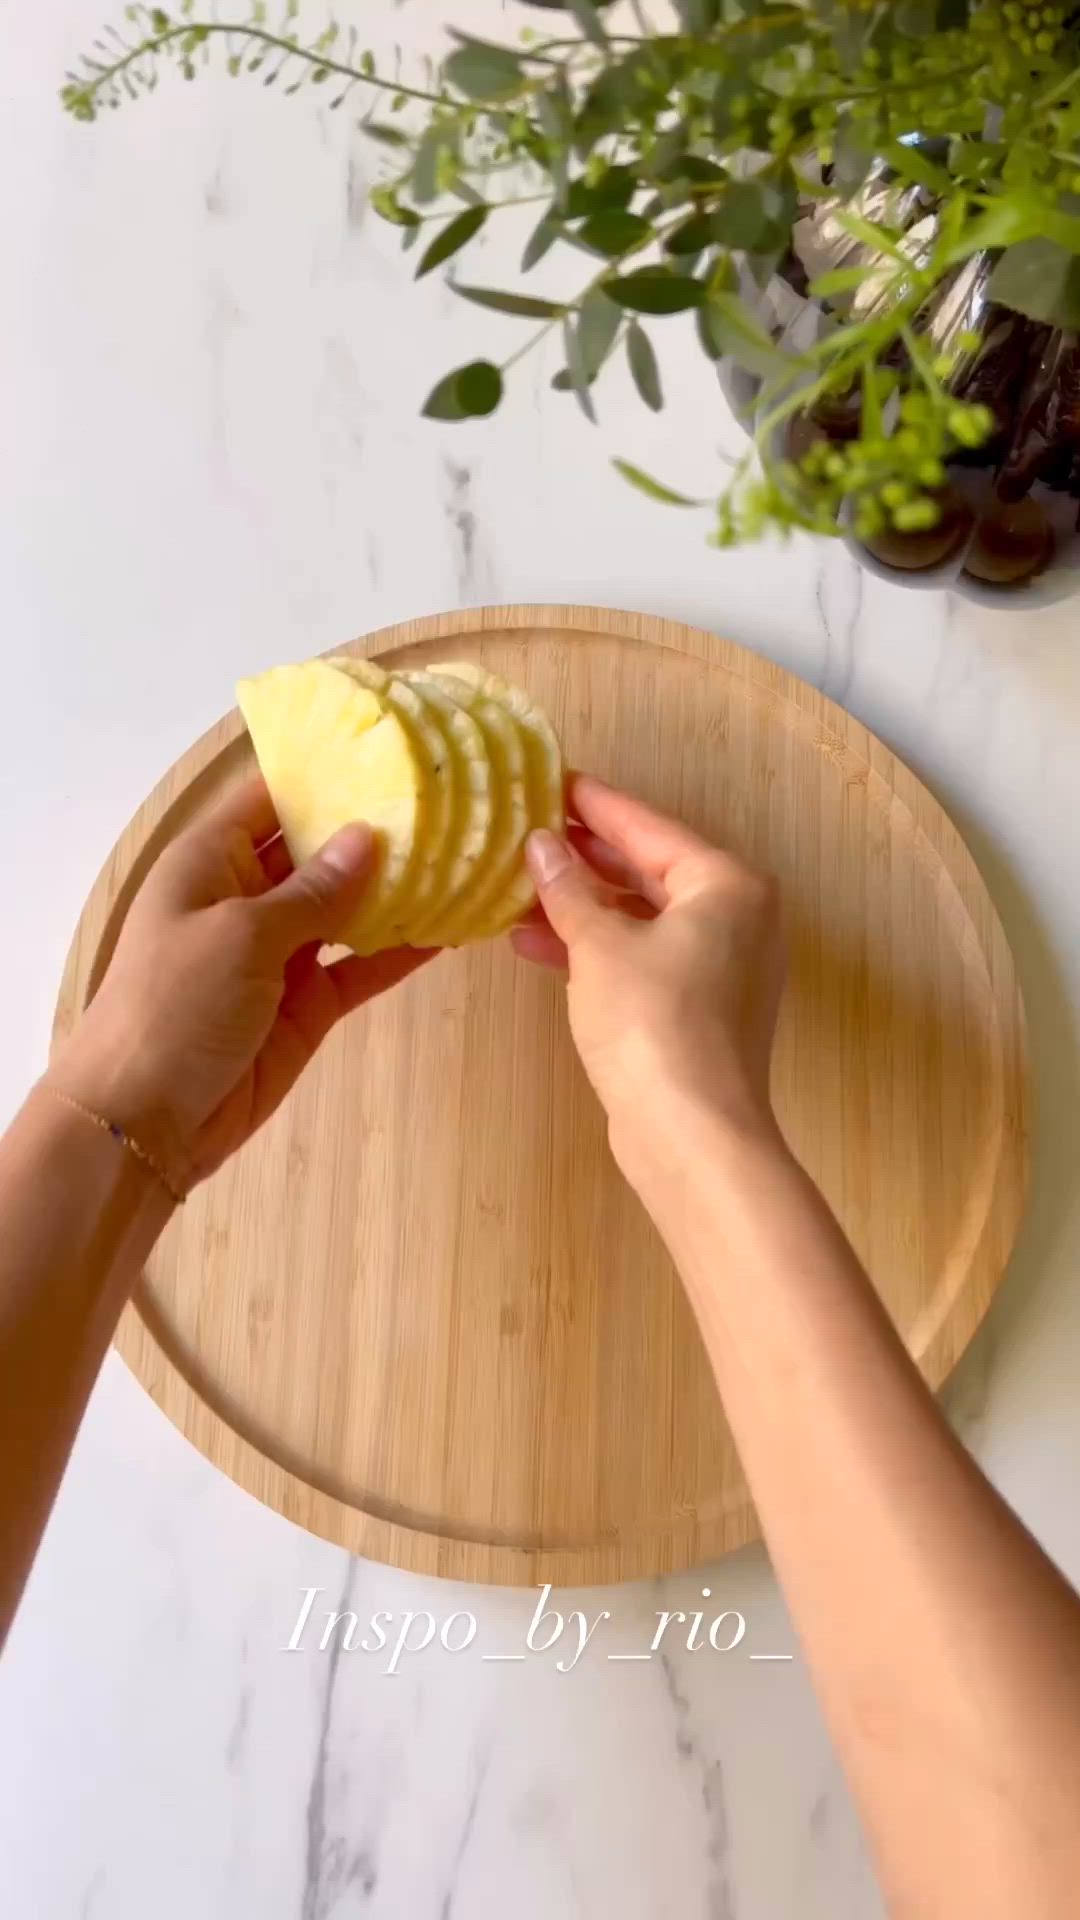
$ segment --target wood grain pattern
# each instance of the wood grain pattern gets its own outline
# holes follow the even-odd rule
[[[514,961],[504,944],[445,957],[339,1031],[273,1125],[190,1201],[157,1250],[117,1338],[121,1352],[156,1401],[210,1460],[287,1517],[358,1552],[428,1573],[517,1584],[609,1581],[695,1565],[754,1536],[756,1520],[691,1317],[663,1248],[608,1159],[603,1122],[569,1044],[560,983]],[[1026,1172],[1026,1071],[1022,1011],[1006,938],[970,856],[939,804],[875,737],[805,684],[713,635],[642,616],[576,608],[509,607],[431,618],[368,636],[353,649],[392,665],[469,657],[526,685],[555,719],[571,761],[628,786],[780,874],[790,929],[792,972],[776,1053],[775,1096],[790,1140],[838,1213],[927,1379],[940,1384],[975,1329],[1002,1274],[1021,1211]],[[250,764],[246,737],[231,713],[174,766],[122,836],[91,895],[69,958],[56,1025],[66,1033],[100,977],[131,895],[160,846]]]

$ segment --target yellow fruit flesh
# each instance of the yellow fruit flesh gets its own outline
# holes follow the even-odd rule
[[[411,860],[385,921],[386,945],[415,944],[416,930],[430,914],[444,865],[444,852],[452,827],[455,792],[454,768],[447,741],[422,700],[398,675],[389,674],[373,662],[341,656],[330,663],[358,684],[376,693],[395,711],[423,768],[426,798]]]
[[[429,911],[414,922],[413,939],[420,945],[449,944],[437,930],[456,912],[456,905],[487,852],[494,818],[492,765],[480,729],[465,706],[452,699],[430,675],[420,669],[393,676],[404,683],[422,701],[446,740],[454,782],[454,805],[441,870]]]
[[[565,830],[564,768],[558,740],[548,719],[523,690],[470,662],[437,664],[431,673],[455,677],[502,707],[516,724],[521,738],[525,764],[525,788],[529,829],[541,827],[560,833]],[[470,929],[469,940],[490,939],[505,931],[524,915],[535,902],[535,890],[524,864],[523,850],[516,858],[499,894],[487,904]]]
[[[518,860],[528,826],[524,768],[525,762],[520,733],[507,712],[466,682],[444,673],[431,676],[448,697],[468,710],[480,730],[492,770],[493,815],[488,846],[457,898],[445,915],[428,929],[430,939],[438,944],[457,945],[469,942],[485,908],[503,891]]]
[[[359,819],[371,824],[378,844],[378,862],[360,911],[341,937],[345,943],[370,952],[380,946],[379,929],[409,868],[423,812],[424,781],[420,763],[399,719],[376,694],[341,674],[324,661],[292,667],[281,667],[239,685],[236,694],[291,855],[297,864],[312,856],[341,826]]]
[[[524,692],[467,663],[389,674],[373,662],[341,659],[275,669],[240,686],[237,693],[292,856],[298,863],[312,856],[339,827],[354,819],[369,822],[376,835],[380,855],[361,908],[343,938],[361,953],[398,945],[462,945],[501,933],[527,910],[535,897],[522,855],[530,826],[563,827],[562,756],[550,724]]]

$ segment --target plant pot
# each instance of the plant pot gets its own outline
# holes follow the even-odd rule
[[[865,571],[892,584],[919,591],[949,591],[972,603],[998,611],[1038,608],[1063,601],[1080,589],[1080,532],[1077,501],[1070,495],[1037,485],[1030,498],[1050,529],[1051,541],[1045,563],[1022,579],[995,580],[979,577],[989,565],[1008,572],[1010,563],[1009,540],[998,541],[997,554],[988,545],[984,532],[998,522],[1002,510],[989,469],[960,468],[951,475],[951,486],[970,510],[969,522],[945,557],[929,564],[899,565],[872,551],[844,524],[839,532],[845,548]],[[755,306],[758,321],[784,349],[802,351],[818,340],[825,322],[819,308],[792,291],[785,281],[775,280],[762,292],[744,281],[740,292]],[[721,389],[736,421],[751,436],[758,430],[762,380],[726,358],[716,365]],[[778,428],[770,450],[775,458],[783,457],[783,428]]]

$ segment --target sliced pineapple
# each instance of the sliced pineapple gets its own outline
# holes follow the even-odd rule
[[[490,839],[485,855],[478,861],[456,900],[452,902],[445,913],[427,929],[432,943],[451,946],[468,943],[484,911],[509,884],[529,827],[525,782],[525,757],[521,733],[506,710],[466,681],[444,672],[428,675],[453,702],[469,712],[479,728],[492,769],[493,812]]]
[[[385,943],[380,933],[413,862],[432,805],[431,782],[411,735],[385,697],[321,660],[276,668],[238,685],[237,698],[293,860],[299,864],[315,853],[338,828],[355,820],[367,821],[376,833],[380,858],[358,914],[342,936],[343,943],[369,953]]]
[[[446,846],[453,830],[456,789],[454,760],[447,741],[428,705],[400,676],[388,673],[371,660],[337,656],[329,664],[386,701],[398,716],[425,771],[430,798],[420,822],[412,861],[379,930],[386,933],[380,945],[415,944],[415,935],[435,905],[435,892],[444,870]]]
[[[389,673],[371,661],[340,658],[274,669],[238,687],[239,700],[294,860],[305,860],[346,821],[368,821],[378,837],[380,856],[363,904],[343,939],[364,954],[397,945],[461,945],[501,933],[525,912],[535,897],[522,854],[529,827],[564,825],[562,758],[550,723],[525,693],[468,663]]]
[[[529,828],[545,828],[561,834],[565,829],[565,773],[559,741],[546,715],[522,689],[470,662],[451,662],[434,666],[431,673],[457,678],[503,708],[511,717],[521,734],[525,763],[525,788]],[[523,852],[519,851],[497,896],[488,902],[470,927],[469,940],[489,939],[507,930],[535,903],[535,889],[524,864]]]
[[[419,945],[441,945],[434,932],[471,882],[472,875],[485,858],[490,843],[494,814],[492,765],[481,729],[466,707],[448,695],[432,675],[419,669],[393,675],[394,681],[422,701],[448,743],[454,784],[454,808],[430,908],[427,914],[413,917],[411,943]]]

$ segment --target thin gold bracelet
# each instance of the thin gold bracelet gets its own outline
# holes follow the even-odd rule
[[[172,1180],[158,1160],[137,1141],[116,1124],[47,1081],[43,1085],[51,1096],[107,1134],[153,1174],[176,1204],[183,1205],[187,1196]]]

